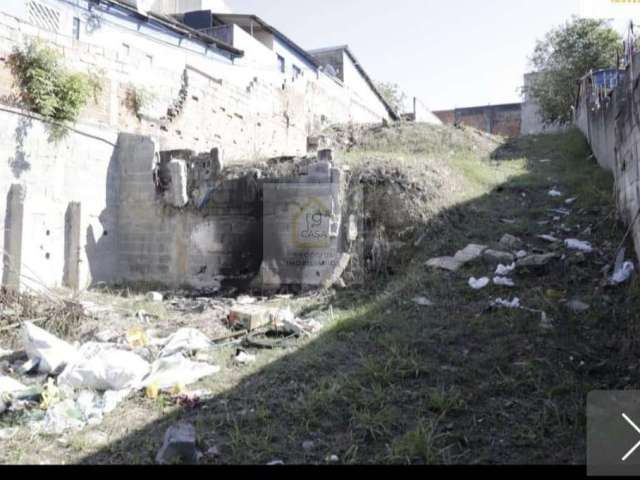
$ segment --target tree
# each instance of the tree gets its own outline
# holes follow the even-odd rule
[[[544,122],[565,124],[571,121],[571,109],[577,99],[577,80],[592,69],[612,68],[616,67],[617,57],[622,41],[621,36],[611,28],[606,20],[573,17],[571,20],[547,33],[544,40],[538,40],[530,61],[533,67],[538,73],[524,92],[534,98],[539,105]]]
[[[398,113],[402,113],[405,109],[405,104],[408,96],[403,92],[397,84],[389,82],[376,82],[376,87],[382,96],[393,110]]]

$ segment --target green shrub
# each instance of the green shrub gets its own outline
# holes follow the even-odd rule
[[[33,111],[51,120],[59,122],[74,122],[88,101],[90,96],[101,88],[98,80],[82,73],[70,73],[60,65],[60,56],[55,50],[42,46],[40,42],[35,41],[28,44],[23,48],[16,48],[10,58],[10,64],[20,90],[22,101]]]

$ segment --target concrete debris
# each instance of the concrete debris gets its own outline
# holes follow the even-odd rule
[[[452,257],[440,257],[438,258],[434,258],[427,261],[426,264],[429,267],[441,269],[454,272],[460,269],[464,264],[456,260]]]
[[[428,299],[427,298],[422,296],[417,296],[419,297],[415,297],[411,300],[417,305],[422,306],[433,306],[433,302]]]
[[[555,243],[560,242],[560,240],[552,235],[545,234],[543,235],[539,235],[536,237],[551,243]]]
[[[564,243],[566,248],[573,250],[577,250],[586,253],[592,253],[593,249],[592,245],[588,242],[575,239],[566,239]]]
[[[485,277],[478,279],[474,278],[476,277],[471,277],[468,282],[469,286],[475,290],[479,290],[484,288],[490,283],[490,279],[486,277]]]
[[[208,349],[211,345],[211,343],[207,336],[200,332],[199,330],[191,328],[182,328],[168,338],[170,339],[160,353],[159,357],[167,357],[179,352],[184,352],[188,353]]]
[[[581,301],[577,300],[572,300],[564,304],[567,308],[575,313],[581,313],[587,311],[591,307],[587,304]]]
[[[617,285],[626,282],[631,276],[634,272],[635,268],[633,263],[629,261],[625,261],[619,268],[615,270],[612,276],[610,277],[609,282],[610,285]]]
[[[554,197],[559,197],[563,195],[562,193],[554,188],[555,189],[551,189],[548,193],[549,196]]]
[[[234,358],[234,361],[239,364],[247,364],[252,363],[256,361],[256,355],[247,353],[243,350],[239,349],[238,350]]]
[[[170,426],[165,434],[162,446],[156,456],[156,462],[160,464],[173,464],[177,463],[188,464],[196,464],[198,461],[198,454],[196,446],[196,432],[193,425],[186,423],[180,423]]]
[[[85,388],[103,391],[108,390],[121,390],[131,388],[137,388],[142,380],[149,372],[150,368],[148,362],[132,352],[123,350],[117,345],[92,342],[88,342],[81,347],[79,351],[80,356],[76,361],[69,364],[58,378],[58,385],[67,385],[74,388]]]
[[[517,249],[522,243],[522,241],[518,238],[512,235],[508,234],[504,234],[500,240],[499,243],[502,247],[513,250]]]
[[[505,252],[491,249],[487,249],[483,255],[484,259],[489,265],[506,264],[510,264],[515,261],[515,256],[509,252]]]
[[[465,264],[473,261],[481,257],[483,253],[488,247],[483,245],[470,244],[463,249],[459,251],[455,254],[453,258],[458,262]]]
[[[510,274],[514,271],[516,267],[516,263],[514,262],[509,265],[505,266],[506,265],[499,264],[496,269],[495,274],[498,276],[506,276]]]
[[[22,330],[22,339],[25,350],[29,358],[38,362],[38,370],[43,373],[51,373],[66,364],[75,360],[78,354],[77,350],[71,345],[29,322],[24,322]]]
[[[228,316],[228,319],[230,326],[237,326],[249,331],[271,324],[272,320],[269,309],[263,306],[253,305],[243,305],[232,308]]]
[[[214,374],[220,371],[220,367],[200,362],[195,362],[188,359],[180,352],[171,356],[160,358],[151,365],[151,371],[148,376],[144,378],[142,384],[143,388],[153,384],[160,389],[168,389],[178,385],[188,385],[194,383],[203,378]]]
[[[147,301],[152,302],[162,302],[163,300],[163,296],[161,293],[157,292],[148,292],[145,297]]]
[[[547,254],[534,254],[528,255],[520,259],[516,263],[516,268],[531,268],[544,267],[550,262],[560,256],[556,253],[549,253]]]
[[[497,276],[493,278],[493,283],[496,285],[500,286],[513,287],[515,286],[514,282],[510,278],[498,276]]]

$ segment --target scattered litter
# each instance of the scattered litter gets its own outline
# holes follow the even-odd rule
[[[108,329],[97,333],[94,337],[97,341],[105,343],[113,341],[118,338],[120,334],[114,330],[110,329]]]
[[[328,461],[331,463],[337,463],[339,461],[339,457],[337,455],[333,454],[328,457]]]
[[[12,427],[14,428],[6,428],[0,429],[0,440],[9,440],[15,436],[18,432],[18,428],[16,427]]]
[[[271,311],[267,307],[256,305],[242,305],[232,308],[228,316],[229,325],[233,327],[237,326],[249,331],[268,325],[272,322]]]
[[[126,334],[126,338],[128,345],[132,348],[140,348],[144,347],[149,344],[145,331],[142,327],[138,326],[133,326],[127,330]]]
[[[412,302],[420,306],[433,306],[433,302],[428,299],[427,298],[422,296],[419,296],[412,299]]]
[[[500,306],[508,308],[517,309],[521,307],[520,300],[517,296],[514,299],[510,301],[502,299],[503,298],[498,298],[492,301],[491,304],[493,306]]]
[[[586,253],[592,253],[593,249],[592,245],[588,242],[575,239],[566,239],[564,243],[565,243],[566,248],[573,250],[577,250]]]
[[[43,421],[32,424],[32,428],[37,431],[41,430],[47,433],[60,435],[68,430],[80,430],[85,427],[86,423],[83,418],[81,410],[73,399],[67,399],[50,407],[47,411]]]
[[[237,297],[236,302],[237,304],[242,305],[254,304],[257,300],[256,298],[248,295],[241,295]]]
[[[577,200],[577,197],[573,197],[565,200],[565,204],[571,205],[572,204]]]
[[[541,159],[540,158],[539,163],[547,163],[551,162],[551,159]]]
[[[626,282],[630,278],[633,273],[635,269],[633,262],[627,261],[622,264],[622,266],[613,273],[609,280],[609,285],[617,285]]]
[[[536,237],[551,243],[555,243],[560,241],[559,239],[551,235],[546,234],[544,235],[539,235]]]
[[[157,454],[156,458],[156,462],[160,464],[176,463],[193,464],[197,463],[198,459],[198,454],[196,446],[196,432],[193,425],[186,423],[178,423],[168,428],[164,437],[163,444]]]
[[[79,349],[80,357],[77,361],[68,365],[58,378],[58,385],[66,385],[76,388],[85,388],[99,390],[121,390],[129,388],[137,388],[142,380],[149,372],[149,363],[134,353],[120,349],[117,345],[92,342],[88,342]]]
[[[240,349],[238,349],[234,358],[234,361],[240,364],[247,364],[255,362],[256,358],[256,355],[247,353],[244,351]]]
[[[561,192],[555,189],[553,189],[548,192],[548,194],[549,196],[554,197],[559,197],[563,195]]]
[[[266,464],[267,466],[284,465],[284,462],[281,460],[272,460]]]
[[[571,211],[567,209],[563,208],[555,208],[553,209],[548,209],[548,211],[552,213],[561,215],[565,216],[569,216],[571,213]]]
[[[524,250],[521,250],[516,253],[516,256],[518,259],[526,257],[528,253]]]
[[[143,386],[156,385],[160,389],[167,389],[179,384],[188,385],[208,376],[220,371],[220,367],[200,362],[194,362],[188,359],[182,353],[178,353],[171,356],[158,359],[151,366],[151,372],[143,381]]]
[[[24,391],[27,387],[21,383],[14,379],[8,376],[4,376],[0,375],[0,395],[8,393],[10,394],[14,394],[18,392]]]
[[[469,286],[474,289],[479,290],[484,288],[490,283],[490,279],[486,277],[485,277],[478,279],[474,278],[476,277],[471,277],[468,282]]]
[[[501,222],[506,224],[510,224],[511,225],[516,223],[516,220],[514,219],[508,219],[505,218],[501,219]]]
[[[513,272],[515,270],[516,266],[515,262],[507,266],[500,264],[498,265],[496,269],[495,274],[499,276],[506,276]]]
[[[576,313],[581,313],[587,311],[591,307],[587,304],[581,301],[577,300],[568,301],[565,305],[568,309]]]
[[[193,328],[182,328],[168,338],[170,339],[160,353],[159,357],[167,357],[179,352],[191,352],[208,349],[211,345],[211,343],[208,337],[198,330]]]
[[[60,367],[74,360],[77,356],[77,351],[73,346],[29,322],[24,322],[22,332],[22,336],[24,347],[29,358],[38,361],[38,371],[45,373],[51,373],[55,371]]]
[[[498,276],[497,276],[493,278],[493,283],[496,285],[509,287],[513,287],[515,286],[514,282],[510,278]]]
[[[163,296],[161,293],[157,292],[148,292],[145,297],[147,301],[152,302],[162,302],[163,300]]]

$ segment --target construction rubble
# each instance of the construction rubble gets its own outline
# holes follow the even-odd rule
[[[52,297],[49,302],[38,296],[20,295],[3,292],[0,314],[1,343],[3,348],[12,343],[15,349],[0,348],[0,440],[10,438],[25,427],[35,434],[60,435],[100,424],[105,416],[117,409],[120,403],[127,398],[157,398],[162,395],[172,398],[178,405],[193,406],[210,394],[206,391],[187,389],[203,379],[212,378],[225,367],[214,363],[211,355],[223,348],[244,345],[248,349],[238,348],[229,365],[234,369],[255,362],[261,348],[290,347],[290,342],[318,333],[323,324],[312,318],[299,319],[289,307],[280,305],[289,298],[281,295],[276,305],[266,299],[242,295],[236,298],[190,298],[151,292],[144,297],[147,302],[164,304],[181,318],[190,315],[205,319],[211,330],[220,332],[218,338],[213,338],[197,328],[186,326],[175,328],[171,333],[155,327],[161,323],[158,316],[142,311],[124,313],[115,306],[103,305],[88,301],[75,303],[75,311],[83,320],[83,333],[64,339],[36,324],[57,325],[50,317],[24,319],[24,313],[57,312],[49,303],[58,301]],[[194,455],[185,453],[193,432],[183,425],[169,430],[157,461],[164,464],[177,456],[188,464],[197,460]],[[29,302],[37,304],[30,312],[22,307]],[[268,336],[275,333],[280,341],[267,341]],[[96,327],[89,334],[87,330],[93,323]]]

